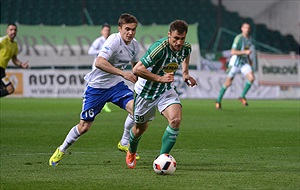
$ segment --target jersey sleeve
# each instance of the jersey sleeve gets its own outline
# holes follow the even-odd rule
[[[117,49],[117,47],[119,44],[119,43],[117,39],[117,38],[111,35],[112,36],[109,36],[107,40],[104,43],[98,55],[99,56],[100,56],[106,59],[107,61],[111,56],[112,58],[112,56]]]
[[[234,40],[232,45],[232,49],[239,50],[241,50],[242,42],[242,40],[241,35],[237,35],[239,36],[236,36]]]
[[[162,56],[164,53],[164,48],[161,48],[161,47],[157,41],[156,43],[152,44],[149,48],[145,54],[140,60],[146,68],[153,66]]]
[[[89,55],[97,55],[99,53],[100,49],[100,48],[102,45],[100,39],[101,38],[97,38],[92,44],[89,49],[88,52]]]

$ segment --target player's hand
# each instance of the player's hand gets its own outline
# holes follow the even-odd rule
[[[196,85],[197,85],[197,81],[192,77],[188,75],[186,76],[184,76],[184,81],[187,85],[192,87]]]
[[[28,64],[29,61],[27,60],[26,62],[22,62],[20,66],[22,68],[28,68],[29,65]]]
[[[164,75],[160,77],[158,82],[163,83],[167,83],[174,82],[174,73],[168,73],[164,74]]]
[[[251,54],[251,50],[244,50],[244,51],[246,55],[250,55]]]
[[[135,83],[137,80],[137,75],[136,77],[133,73],[129,72],[123,72],[123,75],[122,75],[124,79],[125,79],[133,83]]]

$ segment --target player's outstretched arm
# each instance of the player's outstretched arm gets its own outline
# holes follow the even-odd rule
[[[105,58],[101,57],[97,57],[95,65],[97,68],[109,73],[116,75],[122,76],[123,78],[132,82],[135,83],[137,80],[136,76],[129,72],[126,72],[119,69],[111,65]]]
[[[141,77],[145,79],[153,81],[162,83],[166,83],[173,82],[174,80],[174,73],[166,73],[165,75],[161,76],[154,74],[147,70],[147,69],[140,60],[135,66],[133,69],[133,73],[137,76]]]
[[[99,69],[100,69],[109,73],[116,75],[123,76],[123,71],[117,68],[116,68],[109,63],[105,58],[101,57],[97,57],[96,60],[95,66]]]
[[[236,56],[245,55],[250,55],[251,54],[251,50],[237,50],[233,48],[231,50],[231,55],[238,55]]]
[[[21,68],[28,68],[29,65],[28,64],[29,61],[27,60],[26,62],[22,62],[16,57],[18,56],[13,56],[12,58],[12,62],[17,66]]]

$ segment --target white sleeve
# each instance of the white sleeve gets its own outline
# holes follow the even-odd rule
[[[113,55],[114,51],[117,51],[117,49],[116,49],[119,44],[118,39],[113,37],[112,35],[104,42],[103,46],[100,51],[98,55],[99,56],[100,56],[106,59],[107,60],[109,60]]]
[[[89,49],[88,52],[89,55],[97,55],[99,52],[102,44],[101,43],[100,38],[97,38],[92,44]]]

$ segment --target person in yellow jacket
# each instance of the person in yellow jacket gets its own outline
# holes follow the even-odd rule
[[[13,63],[17,66],[21,68],[28,68],[28,61],[24,62],[22,62],[17,58],[18,50],[18,45],[16,41],[14,41],[15,38],[17,34],[17,26],[14,24],[8,24],[7,30],[6,31],[7,35],[3,37],[0,37],[0,70],[1,82],[0,91],[1,95],[0,97],[3,97],[13,93],[14,91],[14,86],[6,75],[5,70],[7,66],[10,59],[11,59]]]

